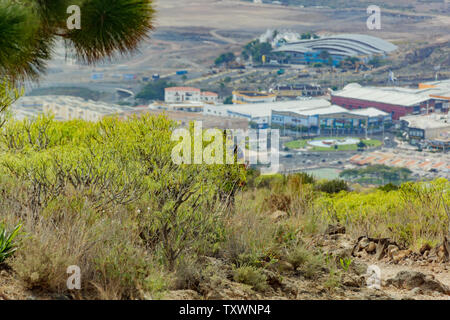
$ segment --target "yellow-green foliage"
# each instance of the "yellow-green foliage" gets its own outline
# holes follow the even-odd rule
[[[328,222],[339,222],[347,226],[356,233],[376,236],[391,237],[406,245],[412,245],[420,239],[426,239],[437,242],[447,232],[448,218],[446,211],[450,204],[450,182],[442,178],[429,182],[405,183],[399,189],[386,192],[376,189],[367,193],[347,192],[342,192],[336,195],[322,195],[315,203],[315,209]]]
[[[223,236],[223,224],[220,219],[226,208],[234,202],[234,194],[245,179],[245,171],[241,165],[177,165],[172,160],[172,149],[176,142],[170,139],[176,124],[164,117],[143,116],[125,120],[112,117],[93,123],[79,120],[63,122],[56,121],[51,117],[43,115],[34,120],[17,121],[10,119],[1,130],[0,139],[0,214],[10,223],[24,222],[24,230],[28,235],[11,263],[18,275],[30,285],[57,291],[65,291],[66,268],[70,265],[78,265],[82,268],[85,282],[82,292],[104,298],[118,298],[143,296],[140,291],[154,293],[167,285],[160,280],[159,266],[171,271],[177,267],[178,261],[186,255],[204,254],[216,249]]]

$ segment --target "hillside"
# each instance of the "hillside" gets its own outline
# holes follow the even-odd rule
[[[164,299],[375,299],[418,298],[447,299],[450,293],[448,272],[449,250],[448,238],[450,207],[450,182],[443,178],[430,182],[406,183],[398,189],[365,189],[338,181],[318,181],[306,174],[263,176],[241,165],[175,165],[170,156],[175,143],[170,139],[175,124],[162,117],[144,116],[127,120],[107,118],[97,123],[79,121],[58,122],[43,116],[34,121],[7,121],[3,127],[0,142],[0,196],[1,232],[12,239],[0,252],[0,299]],[[70,266],[78,266],[83,274],[80,290],[68,290],[66,269]],[[368,267],[373,263],[381,268],[381,290],[367,289]]]

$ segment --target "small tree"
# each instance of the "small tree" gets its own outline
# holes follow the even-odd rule
[[[228,104],[229,105],[233,104],[232,97],[233,96],[229,96],[225,98],[224,103],[224,104]]]
[[[358,144],[357,145],[358,151],[362,151],[368,146],[362,141],[364,140],[360,140]]]

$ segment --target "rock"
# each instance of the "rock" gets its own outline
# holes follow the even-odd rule
[[[336,257],[338,261],[340,258],[344,258],[351,257],[352,255],[353,250],[353,246],[351,242],[349,241],[340,241],[339,244],[338,248],[337,248],[331,252],[335,258]]]
[[[275,222],[277,222],[287,217],[288,215],[287,213],[283,211],[278,210],[276,211],[270,215],[270,219]]]
[[[351,276],[348,274],[344,274],[341,282],[344,286],[349,287],[355,287],[357,288],[362,287],[362,286],[364,282],[364,277],[361,279],[359,276],[358,278]]]
[[[368,289],[366,294],[362,297],[362,299],[369,300],[392,300],[393,298],[384,292],[380,290],[372,289]]]
[[[345,234],[346,232],[346,230],[344,226],[338,225],[329,225],[326,231],[325,230],[325,234],[329,235],[340,234]]]
[[[227,279],[220,279],[220,281],[213,283],[202,283],[200,289],[203,294],[207,300],[239,300],[258,299],[258,295],[251,290],[250,286],[243,284],[231,281]]]
[[[352,238],[345,234],[333,234],[335,235],[331,235],[328,237],[332,240],[339,241],[352,241]]]
[[[360,276],[365,274],[367,270],[368,266],[367,264],[356,260],[351,262],[351,269],[355,274]]]
[[[296,285],[296,283],[289,281],[283,281],[282,286],[282,291],[290,295],[297,296],[299,292],[298,285]]]
[[[432,249],[430,245],[431,244],[426,243],[423,245],[422,246],[419,251],[422,255],[427,251],[430,251]]]
[[[286,272],[293,271],[295,270],[294,266],[290,263],[286,261],[280,260],[273,264],[272,267],[279,272]]]
[[[274,272],[267,270],[262,270],[263,273],[266,277],[267,284],[273,288],[275,290],[282,287],[283,286],[283,282],[282,277]]]
[[[368,246],[367,246],[365,250],[366,250],[367,253],[373,253],[375,252],[377,247],[375,243],[376,242],[370,242]]]
[[[440,282],[435,280],[433,276],[428,276],[420,272],[412,271],[401,271],[393,278],[387,280],[386,283],[388,285],[392,285],[400,289],[404,289],[411,290],[416,288],[420,288],[423,291],[440,292],[438,293],[450,294],[450,288]]]
[[[413,251],[409,250],[399,250],[393,254],[393,259],[395,263],[397,263],[407,257]]]
[[[366,237],[365,237],[359,241],[359,247],[360,249],[364,249],[369,246],[370,242],[371,243],[369,239]]]
[[[363,259],[368,257],[368,253],[364,250],[362,251],[357,253],[356,255],[358,258],[362,258]]]
[[[414,288],[409,292],[413,295],[418,295],[423,294],[423,290],[419,287],[415,287],[417,288]]]
[[[195,291],[191,290],[173,290],[168,292],[167,292],[164,297],[165,300],[199,300],[200,298],[199,294]]]
[[[394,253],[400,250],[399,249],[396,245],[389,245],[387,249],[388,253],[388,257],[391,258],[392,258]]]
[[[441,245],[437,251],[437,256],[441,262],[442,261],[445,260],[446,256],[446,254],[445,249],[443,245]]]

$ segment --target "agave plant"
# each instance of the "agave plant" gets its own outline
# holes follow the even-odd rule
[[[136,50],[140,42],[148,37],[150,32],[153,28],[154,11],[152,6],[153,0],[0,0],[0,76],[7,76],[15,80],[35,79],[46,70],[46,62],[51,59],[53,49],[58,39],[62,39],[67,46],[71,48],[79,60],[89,64],[119,55],[127,54]],[[68,8],[76,5],[80,10],[81,28],[68,28],[68,22],[70,16]]]
[[[21,228],[21,225],[17,225],[11,232],[8,232],[4,226],[0,225],[0,264],[2,263],[17,250],[17,246],[16,246],[14,241],[15,239],[18,235]]]

